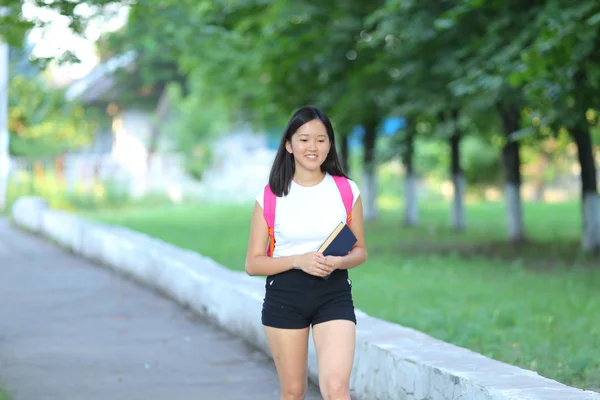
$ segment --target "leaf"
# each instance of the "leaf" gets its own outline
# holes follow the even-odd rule
[[[587,19],[586,23],[591,26],[594,26],[600,23],[600,11],[589,18]]]
[[[447,30],[453,27],[454,25],[454,21],[450,19],[443,18],[439,18],[434,21],[434,26],[439,30]]]

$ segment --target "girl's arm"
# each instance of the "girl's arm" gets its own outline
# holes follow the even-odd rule
[[[256,202],[252,217],[250,235],[245,263],[245,270],[249,276],[264,276],[273,275],[296,268],[300,268],[311,275],[325,276],[335,269],[351,269],[365,262],[367,258],[364,236],[364,226],[361,197],[359,196],[353,207],[350,228],[357,238],[357,242],[349,254],[343,257],[323,257],[320,253],[314,252],[301,255],[278,257],[270,257],[265,254],[268,242],[268,227],[263,216],[263,208]],[[329,268],[322,270],[322,264],[326,264]]]
[[[263,215],[263,210],[260,205],[256,201],[252,217],[249,241],[245,263],[245,270],[249,276],[265,276],[277,274],[300,266],[300,256],[270,257],[266,255],[266,250],[269,238],[268,233],[268,227]]]

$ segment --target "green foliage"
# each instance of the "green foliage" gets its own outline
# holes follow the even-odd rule
[[[475,136],[468,136],[462,139],[461,144],[462,165],[466,180],[471,185],[476,186],[480,184],[499,184],[501,179],[500,152],[498,148],[490,140],[483,137]]]
[[[127,188],[117,182],[108,180],[87,186],[79,182],[75,187],[69,188],[66,183],[55,170],[46,170],[38,176],[21,170],[9,182],[7,193],[8,209],[19,197],[28,196],[37,196],[46,200],[52,208],[69,211],[113,208],[121,207],[131,204],[131,198]]]
[[[130,49],[138,52],[138,69],[130,84],[143,91],[150,85],[175,79],[183,82],[186,73],[201,72],[206,93],[222,95],[234,109],[244,110],[238,118],[259,121],[267,127],[277,126],[294,109],[307,103],[314,103],[327,109],[337,122],[342,133],[350,130],[354,125],[392,113],[423,118],[434,116],[440,111],[467,110],[471,118],[480,113],[486,116],[500,103],[524,105],[525,99],[549,118],[571,124],[571,111],[581,121],[583,112],[594,105],[600,77],[596,47],[600,12],[598,3],[590,0],[575,3],[564,0],[553,0],[534,2],[434,1],[408,2],[397,0],[352,3],[326,2],[317,3],[289,2],[281,0],[176,2],[172,1],[132,4],[129,22],[125,30],[109,35],[99,48],[104,58]],[[36,3],[71,17],[71,27],[80,32],[86,21],[69,0]],[[22,16],[5,20],[4,29],[19,31]],[[99,10],[111,0],[88,0],[87,4]],[[19,13],[20,2],[12,0],[7,3],[15,16]],[[561,115],[552,116],[556,109],[561,109]],[[487,134],[488,129],[480,129],[479,134]],[[484,118],[472,118],[481,124]]]
[[[418,119],[415,128],[417,134],[414,140],[414,149],[413,160],[415,173],[433,183],[438,183],[445,180],[451,179],[450,172],[451,157],[450,146],[450,139],[455,132],[457,126],[463,134],[460,140],[460,153],[462,170],[469,185],[495,185],[500,183],[501,175],[500,143],[495,135],[486,135],[478,134],[476,127],[469,118],[462,117],[457,121],[452,120],[441,123],[431,118]],[[406,147],[406,139],[409,129],[405,128],[390,137],[380,137],[377,149],[379,162],[383,163],[395,157],[401,159],[405,157]]]
[[[268,129],[281,125],[294,109],[310,103],[326,108],[334,118],[340,132],[346,132],[378,111],[374,99],[377,94],[369,71],[374,49],[357,49],[357,41],[361,41],[362,21],[376,6],[378,2],[349,4],[329,2],[314,4],[279,1],[204,1],[195,4],[163,2],[144,8],[143,14],[153,16],[147,18],[148,30],[167,43],[176,43],[180,68],[189,73],[198,73],[204,83],[202,89],[206,95],[226,98],[235,119],[253,122]],[[177,15],[178,19],[166,22],[158,16]],[[347,96],[348,91],[360,92],[362,96]]]
[[[81,34],[87,25],[87,22],[94,17],[95,12],[89,13],[90,9],[97,12],[101,11],[103,6],[113,3],[125,4],[127,2],[120,0],[89,0],[85,1],[61,0],[45,1],[47,0],[32,0],[29,4],[47,10],[53,11],[68,18],[67,25],[75,32]],[[2,7],[5,8],[5,14],[0,16],[0,36],[4,37],[8,43],[15,46],[19,46],[27,32],[33,27],[46,28],[50,21],[45,18],[35,18],[32,20],[27,20],[22,12],[24,1],[20,0],[2,0]],[[87,5],[90,8],[78,7],[82,3]]]
[[[32,173],[28,173],[20,170],[17,174],[12,176],[7,189],[7,203],[10,205],[20,197],[25,196],[38,196],[44,198],[53,208],[60,209],[71,209],[67,198],[66,189],[63,183],[57,176],[54,172],[47,173],[43,179],[36,179]]]
[[[390,76],[386,99],[393,104],[394,113],[407,116],[421,117],[435,115],[440,111],[461,107],[460,99],[449,96],[447,82],[456,76],[463,75],[456,58],[460,55],[460,47],[464,41],[460,31],[449,31],[436,28],[436,20],[447,8],[447,2],[431,1],[410,2],[388,1],[371,14],[366,21],[367,28],[373,36],[373,46],[379,49],[374,67],[381,69]]]
[[[158,4],[157,14],[153,13],[154,7],[132,7],[127,24],[117,31],[105,33],[98,41],[98,51],[103,62],[111,58],[129,52],[135,53],[135,63],[127,68],[116,71],[114,75],[116,82],[115,86],[119,88],[119,97],[114,101],[123,104],[128,104],[134,102],[138,104],[145,104],[150,108],[154,108],[165,86],[170,82],[177,82],[182,85],[186,86],[186,76],[181,73],[178,62],[178,45],[173,36],[162,35],[152,27],[154,23],[169,24],[164,28],[170,31],[177,27],[177,21],[183,18],[184,9],[180,7],[169,7],[177,14],[171,14],[172,19],[164,20],[165,7]]]
[[[35,24],[22,18],[21,10],[23,3],[21,0],[4,0],[1,7],[3,7],[2,13],[0,13],[0,38],[1,38],[10,45],[15,46],[21,46],[25,35]],[[20,16],[17,18],[14,16]]]
[[[535,32],[534,38],[521,54],[522,68],[511,75],[511,80],[517,84],[523,84],[529,101],[537,109],[542,111],[551,123],[556,123],[569,127],[587,127],[585,114],[588,109],[595,107],[600,99],[598,92],[600,85],[600,58],[599,54],[600,20],[600,3],[593,1],[571,2],[563,0],[546,1],[531,26],[531,30]]]
[[[8,128],[10,135],[10,154],[17,156],[52,157],[71,149],[75,149],[90,144],[96,124],[91,111],[86,110],[78,104],[66,101],[62,90],[48,88],[36,78],[26,78],[22,76],[15,76],[9,82],[9,93]]]
[[[233,126],[231,122],[231,115],[224,101],[217,97],[209,97],[203,90],[203,81],[194,76],[190,80],[191,93],[184,97],[180,87],[175,84],[171,84],[168,89],[172,112],[168,122],[171,131],[176,138],[180,151],[184,154],[186,168],[193,177],[200,180],[205,170],[211,165],[212,159],[211,143],[223,133],[230,130]]]
[[[356,306],[371,315],[417,329],[438,338],[473,350],[493,358],[536,371],[545,376],[580,388],[596,388],[600,386],[600,361],[595,355],[600,341],[600,322],[596,316],[600,301],[597,288],[600,283],[599,270],[576,267],[593,264],[575,261],[578,250],[579,225],[577,204],[525,204],[525,224],[535,245],[518,249],[502,243],[505,236],[504,207],[501,203],[468,204],[466,211],[471,229],[463,234],[454,233],[447,225],[448,204],[428,202],[421,226],[411,229],[400,229],[402,216],[398,211],[385,212],[380,220],[366,225],[366,240],[370,255],[367,264],[351,271]],[[247,223],[252,207],[203,204],[176,208],[132,208],[128,210],[86,213],[88,217],[129,227],[185,248],[195,250],[234,270],[243,270],[247,241]]]
[[[500,154],[497,147],[484,137],[474,136],[467,136],[461,140],[461,158],[463,172],[467,181],[473,186],[499,184],[501,177]],[[415,163],[418,174],[438,181],[450,179],[449,173],[450,167],[450,160],[449,143],[437,140],[417,139],[415,145]]]
[[[210,167],[213,160],[212,152],[209,146],[198,145],[194,147],[194,151],[185,154],[185,167],[188,172],[191,176],[197,180],[201,180],[206,170]]]
[[[202,79],[192,76],[190,80],[190,86],[192,94],[185,95],[179,85],[175,84],[169,85],[168,94],[171,105],[171,115],[169,123],[175,133],[182,150],[189,149],[205,140],[209,141],[218,136],[223,132],[231,129],[233,125],[230,119],[231,115],[226,102],[220,97],[208,96],[204,90],[205,85]]]

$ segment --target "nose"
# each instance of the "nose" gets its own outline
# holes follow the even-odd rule
[[[311,140],[309,142],[309,149],[312,150],[317,150],[317,146],[316,141],[312,140]]]

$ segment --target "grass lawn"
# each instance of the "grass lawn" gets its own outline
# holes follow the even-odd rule
[[[600,389],[600,259],[587,259],[579,255],[580,219],[579,204],[526,204],[524,211],[526,229],[531,242],[525,246],[512,246],[505,243],[504,205],[496,203],[482,203],[467,206],[467,232],[455,233],[448,229],[449,209],[447,204],[421,204],[421,219],[418,227],[404,229],[400,212],[382,212],[378,221],[365,224],[369,261],[351,272],[356,306],[371,315],[417,329],[437,338],[471,349],[492,358],[537,371],[542,375],[579,388]],[[101,211],[82,214],[88,217],[129,227],[206,255],[233,269],[243,270],[252,206],[196,205],[190,206]]]

